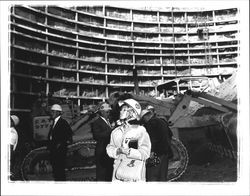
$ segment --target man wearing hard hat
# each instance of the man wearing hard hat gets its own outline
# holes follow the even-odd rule
[[[95,150],[96,164],[96,180],[99,181],[111,181],[112,177],[113,163],[113,159],[112,159],[107,155],[106,151],[106,147],[110,141],[111,127],[109,119],[111,108],[109,104],[104,102],[105,103],[102,103],[99,109],[99,117],[92,123],[92,127],[93,137],[97,142]]]
[[[53,104],[51,108],[51,116],[53,120],[53,123],[49,132],[48,137],[49,142],[48,143],[48,148],[50,152],[50,158],[52,166],[53,172],[53,174],[55,181],[65,181],[66,179],[65,169],[66,163],[66,159],[67,147],[68,143],[72,142],[72,130],[67,121],[65,120],[61,117],[62,113],[62,107],[57,104]]]

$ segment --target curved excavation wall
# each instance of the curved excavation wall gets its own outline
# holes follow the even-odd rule
[[[82,106],[90,104],[95,104],[104,99],[108,98],[111,93],[118,90],[130,92],[134,92],[133,68],[137,69],[139,88],[139,93],[148,96],[154,93],[155,85],[176,78],[186,76],[204,76],[222,80],[229,77],[238,66],[237,61],[239,40],[238,33],[238,8],[232,8],[213,10],[190,10],[171,7],[159,10],[150,10],[134,9],[106,6],[81,7],[27,6],[14,6],[11,10],[11,34],[11,110],[15,112],[26,112],[30,110],[30,105],[38,96],[43,91],[47,96],[50,92],[55,98],[71,99],[78,105]],[[192,85],[201,85],[197,83]]]

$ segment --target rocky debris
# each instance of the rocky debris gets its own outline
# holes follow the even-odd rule
[[[213,96],[223,99],[227,101],[237,102],[237,87],[236,80],[237,74],[236,72],[232,74],[232,76],[213,89],[211,89],[206,93]],[[197,116],[205,115],[206,114],[215,114],[219,113],[215,110],[211,108],[207,108],[203,106],[203,105],[196,102],[191,101],[190,104],[188,112],[189,115],[193,115],[194,114]]]
[[[221,98],[227,101],[232,101],[237,100],[237,85],[236,81],[237,77],[237,72],[234,72],[231,77],[230,77],[223,82],[217,87],[216,88],[211,90],[209,93],[210,94],[219,98]]]

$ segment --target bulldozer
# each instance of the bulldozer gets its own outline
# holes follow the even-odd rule
[[[210,151],[233,159],[237,159],[237,104],[231,101],[228,101],[206,93],[188,90],[184,94],[180,93],[176,95],[174,99],[157,99],[152,97],[137,95],[132,93],[116,92],[111,95],[107,101],[113,106],[121,99],[128,96],[138,101],[144,109],[148,105],[152,105],[155,109],[158,116],[165,119],[168,123],[174,135],[171,142],[171,147],[174,155],[169,162],[168,181],[174,181],[181,177],[187,168],[191,156],[192,160],[195,154],[192,146],[188,142],[195,143],[195,137],[207,147]],[[66,170],[66,177],[67,181],[95,181],[95,157],[94,155],[96,142],[93,138],[91,128],[91,124],[98,116],[98,105],[94,107],[90,107],[81,112],[73,103],[68,102],[61,105],[63,109],[63,116],[69,123],[73,131],[73,143],[68,146]],[[47,136],[51,122],[48,113],[51,104],[47,99],[34,107],[32,114],[33,134],[36,139],[42,142],[40,146],[35,148],[28,153],[22,162],[21,169],[22,179],[26,181],[46,181],[53,180],[52,173],[52,169],[49,159],[49,152],[46,147],[46,142]],[[193,103],[201,104],[196,108],[195,113],[190,114],[190,109]],[[202,140],[196,135],[201,135],[201,131],[203,134]],[[190,134],[193,130],[197,130],[194,135]],[[185,138],[193,138],[188,140]]]

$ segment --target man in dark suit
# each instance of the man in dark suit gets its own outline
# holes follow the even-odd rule
[[[146,169],[146,180],[149,181],[167,181],[169,159],[173,156],[173,151],[172,153],[171,145],[172,133],[166,121],[158,117],[151,111],[146,109],[141,112],[141,119],[150,137],[151,142],[152,146],[151,149],[151,153]]]
[[[92,130],[94,139],[97,141],[95,152],[96,162],[96,180],[99,181],[110,181],[112,180],[113,160],[107,155],[106,150],[106,146],[109,144],[110,140],[111,130],[111,126],[109,120],[109,116],[111,108],[109,104],[105,103],[102,103],[99,109],[99,118],[95,121],[92,124]]]
[[[55,181],[64,181],[66,180],[66,176],[65,172],[66,160],[67,146],[71,141],[72,143],[72,130],[67,121],[62,118],[61,119],[62,112],[62,108],[59,104],[54,104],[51,108],[51,116],[53,120],[53,122],[50,132],[49,130],[48,138],[49,142],[48,143],[48,148],[50,152],[50,158],[52,166],[53,172],[53,174]]]

